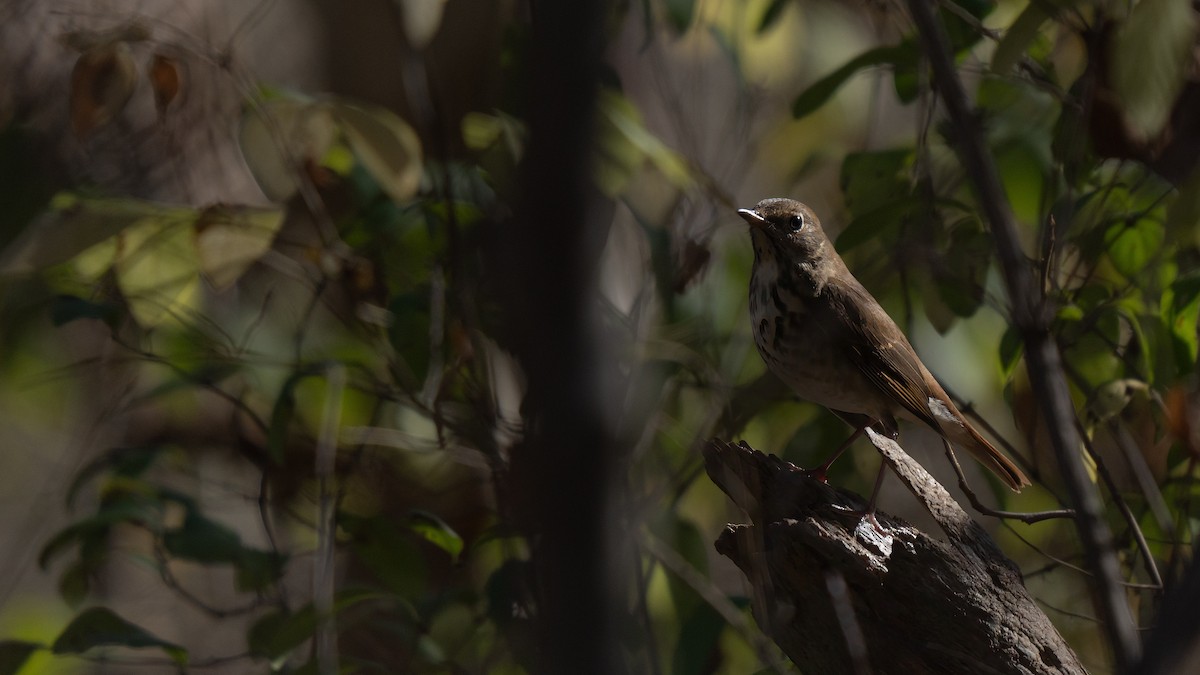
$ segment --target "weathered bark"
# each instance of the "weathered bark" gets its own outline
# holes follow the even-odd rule
[[[1014,564],[1005,558],[987,534],[924,469],[894,442],[869,430],[868,434],[885,459],[946,532],[948,542],[939,541],[899,519],[878,514],[886,535],[861,516],[864,505],[859,497],[806,476],[793,465],[741,445],[712,440],[705,451],[707,473],[751,519],[753,524],[729,525],[717,541],[717,550],[733,560],[748,578],[753,590],[755,615],[761,627],[805,673],[1084,673],[1076,656],[1029,595]]]

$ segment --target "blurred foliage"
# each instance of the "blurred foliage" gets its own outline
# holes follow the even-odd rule
[[[536,612],[528,542],[514,529],[506,463],[521,434],[522,374],[503,346],[504,327],[486,255],[511,216],[526,138],[523,50],[530,28],[514,18],[501,49],[506,103],[439,127],[462,135],[461,157],[432,148],[421,124],[384,108],[342,97],[281,92],[264,82],[248,93],[237,138],[246,163],[273,206],[162,204],[74,184],[61,192],[33,179],[0,184],[0,204],[24,226],[0,256],[0,276],[28,296],[3,336],[13,352],[31,348],[33,314],[110,346],[100,360],[136,375],[117,408],[175,420],[179,427],[106,450],[66,478],[72,523],[39,541],[38,565],[57,575],[59,594],[77,613],[53,641],[0,640],[0,675],[17,672],[43,652],[112,662],[133,648],[157,651],[178,668],[247,660],[273,672],[316,672],[314,637],[333,619],[345,672],[516,673],[533,671]],[[975,102],[1047,300],[1090,447],[1081,450],[1111,499],[1128,502],[1132,519],[1111,508],[1129,580],[1147,583],[1182,570],[1198,516],[1195,504],[1197,322],[1200,317],[1200,171],[1174,176],[1159,164],[1186,136],[1184,102],[1196,21],[1188,2],[1141,0],[1124,16],[1086,1],[995,5],[981,0],[939,5],[962,68],[978,79]],[[610,397],[628,460],[627,537],[637,554],[621,656],[634,672],[688,674],[757,672],[779,661],[751,619],[746,602],[714,568],[709,525],[725,520],[724,499],[702,477],[699,449],[708,437],[748,436],[761,448],[807,462],[845,437],[840,422],[790,398],[749,350],[744,304],[748,246],[720,246],[688,221],[703,207],[727,220],[738,177],[715,178],[700,154],[652,125],[615,70],[599,96],[594,183],[633,223],[615,223],[605,256],[619,260],[599,307],[603,337],[616,348],[620,375]],[[1007,321],[990,242],[948,128],[934,123],[925,64],[904,19],[883,13],[877,43],[769,101],[775,117],[820,115],[857,78],[883,71],[890,108],[919,112],[915,137],[881,147],[857,147],[840,158],[839,250],[887,306],[915,307],[943,334],[983,314]],[[99,588],[117,556],[146,565],[181,602],[218,621],[245,620],[245,642],[210,663],[131,615],[117,614]],[[756,2],[739,25],[701,1],[646,0],[621,5],[613,23],[641,23],[647,44],[711,34],[735,71],[756,41],[796,27],[811,3]],[[70,86],[73,133],[84,140],[119,120],[139,77],[130,49],[149,36],[127,28],[82,43]],[[1004,388],[1036,488],[1021,496],[995,495],[1022,510],[1053,507],[1061,491],[1023,368],[1019,335],[1012,328],[972,354]],[[1016,553],[1047,600],[1086,615],[1088,608],[1041,580],[1080,559],[1067,525],[1050,523],[1001,535],[1006,546],[1026,537],[1034,553]],[[221,453],[253,484],[249,525],[210,512],[195,476],[205,453]],[[318,609],[307,581],[323,539],[335,545],[341,570],[331,608]],[[169,117],[188,84],[177,64],[158,55],[149,71],[159,116]],[[444,3],[400,3],[415,50],[435,34]],[[0,134],[0,166],[15,166],[36,137],[15,117]],[[232,606],[188,589],[195,568],[225,570]],[[1067,621],[1064,630],[1091,664],[1106,658],[1092,627]],[[1132,586],[1129,595],[1148,622],[1161,596]],[[313,514],[329,489],[336,495],[332,530]],[[847,460],[833,471],[834,481],[864,481]],[[754,88],[739,70],[735,95],[750,100]],[[1147,532],[1148,549],[1138,548],[1134,528]]]

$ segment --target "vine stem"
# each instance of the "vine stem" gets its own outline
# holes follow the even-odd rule
[[[317,619],[314,644],[318,672],[322,675],[335,675],[339,671],[336,625],[333,613],[336,584],[335,573],[336,504],[337,498],[334,471],[343,396],[347,381],[346,367],[336,362],[326,369],[326,394],[321,427],[315,454],[315,473],[318,486],[317,543],[313,574],[313,605]]]

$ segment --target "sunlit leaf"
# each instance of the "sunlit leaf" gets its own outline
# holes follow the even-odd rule
[[[628,183],[644,163],[648,162],[675,186],[684,190],[694,184],[686,160],[668,147],[644,126],[639,112],[632,102],[619,92],[611,89],[601,90],[599,105],[601,116],[598,146],[600,153],[597,169],[598,181],[607,195],[616,196],[623,192]]]
[[[450,554],[452,561],[456,563],[463,549],[464,544],[462,538],[444,521],[433,514],[422,511],[415,511],[410,514],[408,521],[409,528],[419,535],[439,548]]]
[[[65,628],[52,645],[52,651],[56,654],[81,654],[93,648],[103,646],[121,646],[134,648],[151,647],[162,649],[173,661],[181,666],[187,665],[187,650],[180,646],[160,639],[144,629],[123,619],[109,609],[102,607],[94,607],[81,613]]]
[[[16,675],[32,655],[39,650],[46,649],[44,645],[28,642],[13,640],[2,640],[0,644],[0,675]]]
[[[198,302],[199,263],[197,253],[189,229],[169,220],[147,218],[134,224],[118,235],[117,256],[113,266],[118,287],[124,296],[135,319],[144,327],[153,327],[172,317],[179,316]]]
[[[784,10],[791,0],[770,0],[758,25],[756,32],[760,34],[769,30],[778,20],[782,15]]]
[[[1144,218],[1132,223],[1123,222],[1112,225],[1105,233],[1105,242],[1108,258],[1119,272],[1127,278],[1134,278],[1144,272],[1147,264],[1162,255],[1161,247],[1165,237],[1165,231],[1163,225],[1148,218]]]
[[[1006,31],[997,45],[991,64],[991,71],[998,74],[1008,74],[1038,36],[1042,25],[1050,18],[1043,2],[1029,2],[1023,11]]]
[[[222,206],[210,207],[202,212],[195,223],[195,243],[201,272],[218,291],[228,288],[259,258],[270,249],[275,236],[284,222],[284,212],[279,209],[261,209],[246,207]]]
[[[271,201],[282,202],[287,200],[299,190],[300,172],[306,164],[319,164],[337,137],[337,126],[328,107],[312,101],[292,98],[280,98],[263,102],[248,109],[243,115],[239,135],[239,143],[246,163],[262,191]]]
[[[403,29],[409,45],[415,49],[421,50],[428,46],[436,34],[441,22],[447,0],[395,0],[401,11]]]
[[[906,42],[899,45],[874,48],[855,57],[841,67],[812,84],[792,102],[792,117],[800,118],[812,113],[826,103],[849,78],[865,68],[882,65],[891,65],[897,67],[914,67],[917,61],[918,50],[914,42]]]
[[[1131,130],[1142,138],[1156,137],[1169,119],[1173,105],[1191,68],[1193,48],[1196,38],[1196,20],[1191,0],[1142,0],[1135,4],[1128,18],[1120,27],[1108,46],[1112,84],[1124,108],[1126,120]]]
[[[49,209],[29,225],[0,255],[0,276],[16,276],[27,275],[66,261],[94,246],[110,239],[134,223],[146,219],[159,219],[181,222],[195,215],[193,210],[140,200],[120,198],[88,198],[69,193],[60,193],[52,199]],[[111,265],[114,248],[104,266]]]
[[[416,193],[420,185],[423,169],[421,143],[415,132],[405,121],[389,110],[379,107],[338,101],[329,104],[330,112],[339,125],[357,159],[390,197],[399,202],[406,201]]]
[[[463,116],[461,124],[464,143],[469,149],[480,150],[491,147],[500,137],[504,128],[499,117],[478,112],[469,112]]]

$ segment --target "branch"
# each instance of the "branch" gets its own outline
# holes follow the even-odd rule
[[[1027,368],[1035,395],[1042,406],[1055,455],[1077,516],[1076,522],[1093,582],[1093,589],[1119,672],[1126,672],[1139,657],[1140,646],[1135,624],[1123,591],[1119,565],[1096,486],[1088,478],[1078,455],[1080,442],[1060,354],[1049,329],[1049,313],[1035,286],[1035,278],[1021,249],[1014,221],[994,163],[986,148],[980,127],[956,72],[943,27],[935,17],[929,0],[909,0],[908,4],[933,73],[933,83],[943,99],[949,120],[955,130],[954,146],[976,190],[981,207],[995,237],[998,258],[1012,306],[1014,322],[1024,341]]]
[[[1019,573],[987,535],[932,477],[891,440],[868,429],[868,437],[912,493],[918,497],[950,540],[940,541],[885,513],[876,517],[890,532],[883,536],[861,515],[864,504],[859,497],[810,478],[792,465],[749,448],[712,440],[705,449],[706,468],[713,481],[751,517],[752,524],[729,525],[717,541],[717,550],[734,561],[746,575],[753,589],[753,609],[760,626],[804,672],[1084,674],[1078,659],[1023,587]]]

